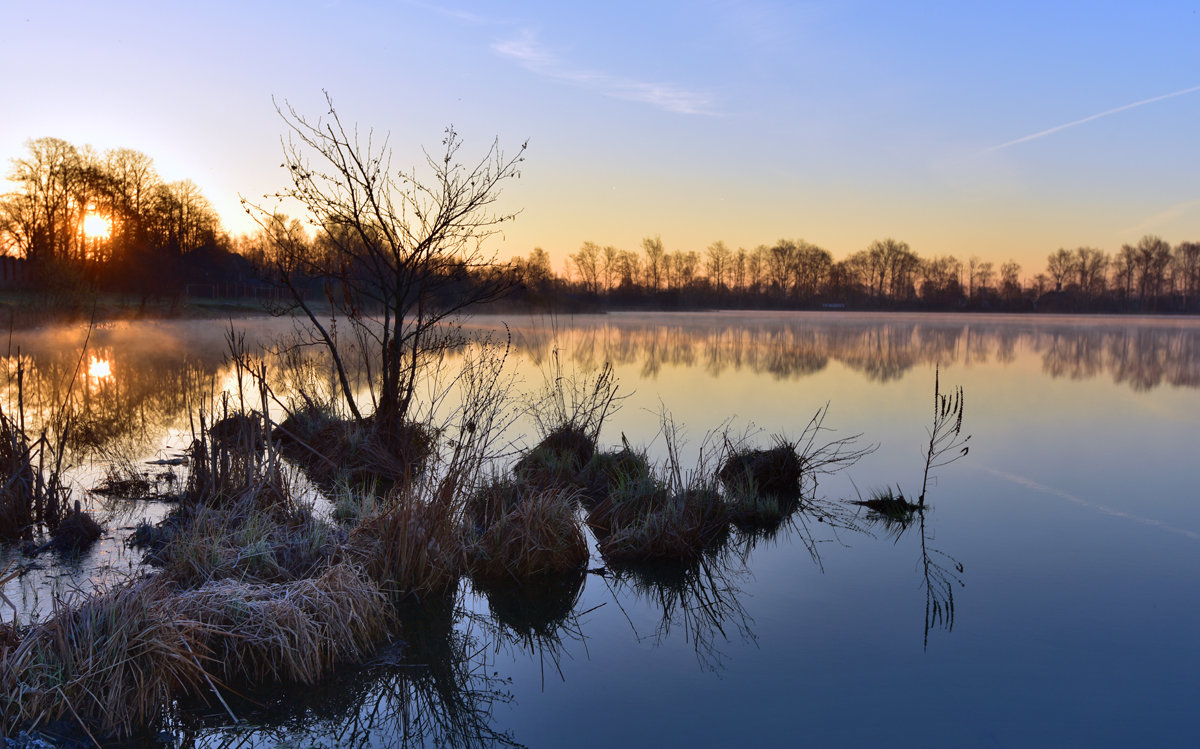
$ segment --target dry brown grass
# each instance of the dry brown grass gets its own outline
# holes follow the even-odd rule
[[[392,498],[379,513],[363,518],[351,532],[346,547],[347,556],[356,562],[395,600],[415,597],[420,600],[435,596],[454,587],[465,568],[465,558],[454,514],[444,502],[408,494]]]
[[[66,513],[51,533],[54,546],[61,551],[75,553],[85,550],[101,537],[103,530],[102,526],[88,513],[81,510],[80,503],[76,500],[73,512]]]
[[[777,445],[768,449],[753,449],[733,452],[722,465],[718,473],[718,478],[726,489],[755,496],[770,497],[781,499],[794,499],[800,496],[803,462],[794,445],[777,437]]]
[[[18,645],[6,654],[0,676],[0,733],[11,733],[19,727],[30,727],[56,720],[78,721],[109,734],[126,735],[156,719],[173,694],[201,685],[204,675],[199,662],[192,654],[199,645],[196,631],[175,626],[170,619],[170,607],[163,604],[167,589],[161,580],[147,579],[132,585],[115,587],[72,607],[58,602],[52,618],[29,629]]]
[[[654,484],[633,484],[623,492],[615,493],[599,504],[589,517],[589,523],[596,532],[598,549],[607,561],[614,562],[628,562],[662,560],[685,560],[697,557],[727,532],[729,517],[728,509],[715,489],[698,487],[674,493]]]
[[[317,578],[267,586],[224,579],[184,592],[157,576],[95,594],[72,607],[58,602],[53,616],[0,648],[0,734],[64,719],[98,735],[125,736],[156,722],[175,697],[209,692],[221,683],[248,682],[255,686],[288,680],[312,683],[341,662],[361,659],[393,631],[394,622],[384,596],[375,585],[347,565],[333,565]]]
[[[530,451],[517,461],[513,469],[513,475],[518,482],[537,488],[547,488],[573,485],[579,483],[584,468],[591,459],[595,451],[595,441],[580,428],[567,424],[552,431]]]
[[[328,490],[341,483],[355,489],[381,495],[394,488],[403,486],[422,473],[436,448],[437,433],[425,425],[410,423],[401,424],[386,443],[376,433],[371,417],[363,420],[343,419],[317,407],[308,407],[296,411],[277,426],[274,433],[285,456],[303,469],[314,482]]]
[[[574,491],[562,488],[532,489],[514,485],[502,486],[491,490],[503,497],[477,519],[471,518],[464,526],[463,532],[469,567],[473,579],[492,584],[525,584],[541,579],[572,574],[585,567],[589,556],[587,545],[577,514],[578,501]]]
[[[197,589],[176,594],[169,601],[176,626],[193,634],[203,652],[206,667],[224,682],[257,684],[282,681],[314,682],[339,663],[361,659],[391,632],[392,620],[386,601],[379,588],[346,564],[330,566],[320,577],[276,585],[252,584],[231,580],[211,582]]]
[[[193,587],[212,580],[231,578],[252,582],[284,582],[296,580],[316,574],[331,561],[344,533],[315,517],[307,508],[262,502],[252,495],[247,495],[238,502],[221,506],[201,505],[190,510],[176,531],[155,555],[155,563],[163,568],[165,576],[182,585]]]

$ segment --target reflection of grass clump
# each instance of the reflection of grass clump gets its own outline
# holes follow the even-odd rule
[[[574,571],[543,581],[535,585],[485,583],[479,586],[485,595],[492,613],[498,622],[507,627],[522,638],[554,638],[575,607],[586,578],[586,572],[582,567]]]

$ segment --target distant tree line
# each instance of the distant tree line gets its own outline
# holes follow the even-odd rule
[[[45,137],[27,141],[24,156],[13,159],[7,177],[17,188],[0,196],[0,254],[21,258],[28,264],[33,285],[68,290],[91,289],[152,295],[177,293],[186,282],[245,280],[250,267],[232,253],[234,242],[223,230],[217,213],[191,180],[165,182],[159,176],[150,157],[136,150],[121,148],[98,152],[89,146],[78,147],[62,139]]]
[[[920,257],[907,243],[890,238],[879,240],[839,261],[824,249],[803,240],[782,239],[774,244],[734,250],[719,240],[701,251],[667,250],[659,237],[644,238],[640,252],[584,242],[578,251],[569,255],[562,276],[554,274],[548,253],[539,247],[516,261],[532,298],[582,301],[617,306],[695,307],[712,306],[799,308],[842,305],[858,308],[1092,311],[1200,312],[1200,242],[1183,242],[1173,247],[1158,236],[1145,236],[1135,245],[1124,244],[1114,255],[1092,247],[1062,248],[1049,254],[1045,271],[1023,278],[1021,265],[1011,259],[998,265],[973,256],[964,262],[953,256]]]
[[[772,245],[733,249],[719,240],[703,250],[668,250],[659,236],[645,238],[639,251],[586,241],[567,258],[563,274],[555,274],[549,254],[540,247],[502,267],[444,260],[437,269],[441,292],[455,298],[470,290],[524,280],[510,304],[567,308],[612,307],[695,308],[699,307],[812,308],[830,305],[857,308],[955,310],[1200,312],[1200,242],[1182,242],[1174,246],[1154,235],[1110,253],[1088,246],[1050,252],[1045,269],[1028,277],[1014,260],[998,264],[972,256],[965,262],[951,255],[922,258],[907,243],[887,237],[836,261],[830,251],[803,240],[782,239]],[[0,254],[15,257],[29,266],[26,276],[34,286],[158,295],[180,294],[188,284],[243,284],[266,280],[287,284],[319,298],[338,292],[312,268],[340,267],[346,248],[358,240],[345,225],[314,228],[285,215],[265,216],[257,233],[231,237],[211,205],[192,181],[163,182],[148,155],[125,147],[101,152],[49,136],[28,141],[24,156],[13,159],[7,177],[17,188],[0,196]],[[369,267],[352,267],[338,273],[369,274]]]

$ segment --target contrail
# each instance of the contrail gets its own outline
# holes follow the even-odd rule
[[[1153,103],[1200,91],[1200,85],[1135,102],[1111,109],[1028,135],[984,149],[980,154],[991,153],[1015,145],[1027,142],[1067,129],[1104,117]]]
[[[1102,505],[1096,504],[1063,490],[1041,484],[1024,476],[984,466],[975,466],[975,470],[980,470],[1032,490],[1060,498],[1102,514],[1135,522],[1151,527],[1175,533],[1194,540],[1200,540],[1200,533],[1185,528],[1181,528],[1159,520],[1136,515]]]

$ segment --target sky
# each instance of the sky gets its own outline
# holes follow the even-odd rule
[[[495,138],[507,154],[529,142],[520,178],[506,184],[499,208],[521,213],[490,245],[502,259],[545,247],[558,270],[585,240],[640,251],[642,237],[661,236],[667,250],[702,250],[719,239],[735,249],[802,237],[841,258],[887,236],[906,241],[919,255],[1018,261],[1032,275],[1058,247],[1092,246],[1111,252],[1150,233],[1175,243],[1200,237],[1200,2],[788,2],[713,0],[678,2],[321,2],[76,2],[0,0],[0,165],[6,170],[32,137],[52,136],[97,148],[130,147],[151,156],[164,180],[193,179],[234,234],[255,228],[239,204],[287,187],[280,142],[287,129],[275,106],[285,104],[312,118],[324,114],[327,91],[343,121],[390,137],[394,166],[416,165],[451,124],[464,137],[463,155],[482,155]]]

